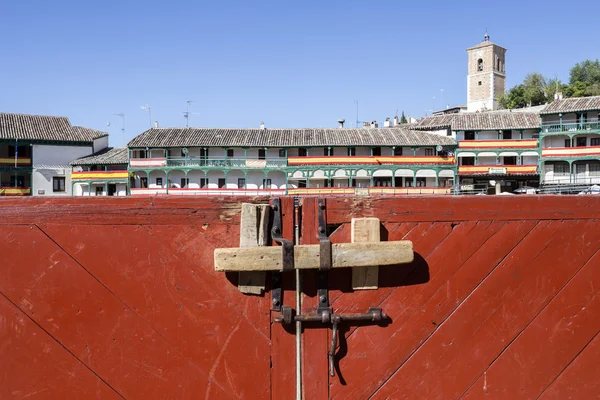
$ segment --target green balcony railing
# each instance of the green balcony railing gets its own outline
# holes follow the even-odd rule
[[[227,168],[255,168],[259,169],[264,168],[283,168],[287,166],[287,160],[284,158],[270,158],[262,159],[240,158],[225,158],[197,157],[192,156],[190,157],[167,157],[167,167],[204,167]]]
[[[589,122],[566,123],[558,124],[542,124],[541,130],[542,134],[561,134],[573,132],[587,131],[591,131],[600,130],[600,121],[593,121]]]

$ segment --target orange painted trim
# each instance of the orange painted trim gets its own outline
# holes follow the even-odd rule
[[[16,162],[17,166],[22,165],[31,165],[31,158],[27,158],[23,157],[23,158],[20,157],[16,159]],[[0,158],[0,165],[15,165],[15,158]]]
[[[520,139],[518,140],[477,140],[459,141],[459,148],[463,149],[475,149],[482,148],[486,149],[495,148],[538,148],[538,139]]]
[[[500,165],[478,166],[458,166],[458,175],[468,175],[477,174],[493,176],[497,174],[490,174],[489,171],[490,168],[495,168],[497,169],[502,168],[506,168],[506,174],[537,174],[537,165]]]
[[[394,164],[436,164],[451,165],[455,164],[455,157],[424,156],[363,156],[340,156],[320,157],[288,157],[288,166],[303,165],[371,165]]]
[[[600,146],[589,146],[585,147],[558,148],[542,149],[542,157],[563,157],[596,155],[600,155]]]
[[[120,179],[128,179],[130,174],[126,171],[84,171],[80,172],[72,172],[72,180],[97,180]]]

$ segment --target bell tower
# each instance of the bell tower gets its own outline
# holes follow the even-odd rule
[[[505,68],[505,57],[506,49],[495,44],[490,41],[487,31],[483,42],[473,47],[467,49],[468,57],[467,100],[467,111],[471,112],[497,110],[498,108],[497,98],[505,92],[505,83],[506,79]]]

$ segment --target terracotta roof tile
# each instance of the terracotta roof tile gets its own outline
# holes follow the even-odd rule
[[[87,165],[107,165],[128,164],[128,156],[126,147],[120,147],[116,148],[108,147],[92,155],[85,157],[80,158],[71,162],[70,165],[80,166]]]
[[[453,131],[476,130],[490,130],[513,129],[538,129],[540,125],[539,113],[531,113],[503,111],[497,111],[495,112],[471,113],[462,113],[456,114],[451,126]]]
[[[106,133],[87,128],[71,126],[68,118],[64,117],[9,113],[0,113],[0,139],[40,140],[49,141],[65,141],[90,142],[97,138],[107,134]]]
[[[587,97],[571,98],[556,100],[549,104],[541,113],[543,115],[563,113],[587,111],[600,110],[600,96],[594,96],[592,97]]]

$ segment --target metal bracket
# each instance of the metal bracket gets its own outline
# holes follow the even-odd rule
[[[332,249],[330,240],[327,234],[327,228],[325,218],[326,204],[324,199],[318,199],[318,237],[320,244],[320,266],[317,278],[317,292],[319,301],[318,305],[317,312],[322,315],[324,321],[330,317],[332,311],[330,307],[328,288],[328,272],[331,268],[332,260]]]
[[[283,238],[282,233],[282,222],[281,199],[275,197],[272,201],[272,207],[274,214],[273,224],[271,232],[271,238],[282,246],[282,262],[283,270],[294,270],[294,246],[292,241]],[[281,311],[282,303],[281,274],[280,272],[272,272],[272,288],[271,293],[272,301],[272,305],[271,309],[275,311]]]

